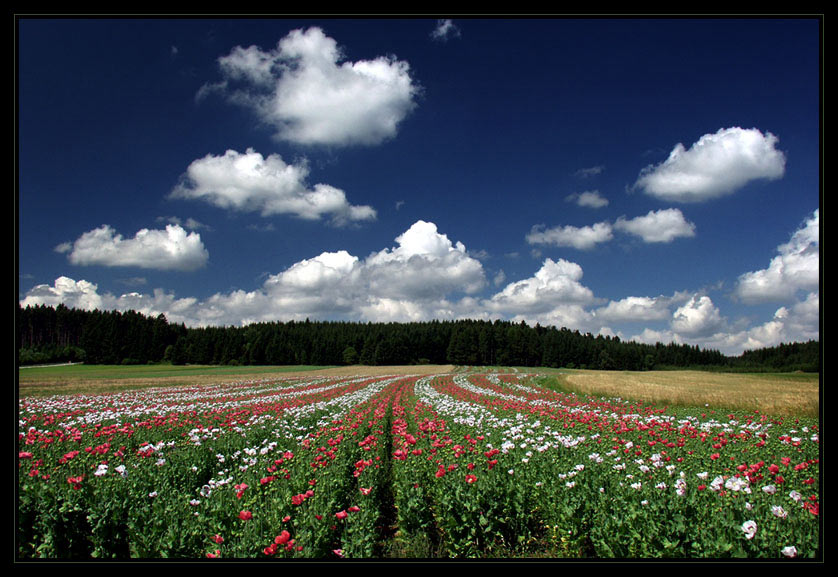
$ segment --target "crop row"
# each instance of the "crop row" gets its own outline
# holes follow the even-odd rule
[[[655,557],[815,557],[820,555],[819,424],[815,421],[779,419],[759,414],[719,414],[711,409],[674,410],[619,400],[562,394],[537,386],[532,374],[462,373],[445,375],[267,380],[100,395],[20,399],[19,405],[17,538],[19,558],[245,558],[426,556]]]

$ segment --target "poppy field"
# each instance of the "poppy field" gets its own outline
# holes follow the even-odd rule
[[[664,407],[616,398],[587,397],[543,387],[536,373],[475,371],[425,375],[296,376],[96,394],[19,398],[18,414],[17,559],[252,558],[265,560],[411,557],[522,558],[821,558],[820,427],[817,419],[773,416],[759,413]]]

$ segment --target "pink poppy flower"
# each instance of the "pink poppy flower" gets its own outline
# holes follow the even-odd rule
[[[755,536],[757,529],[757,524],[752,520],[744,522],[741,528],[744,533],[746,538],[750,540]]]

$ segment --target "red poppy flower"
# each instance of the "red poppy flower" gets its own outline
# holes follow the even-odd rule
[[[248,521],[252,519],[252,512],[248,511],[242,511],[239,513],[239,517],[241,520]]]
[[[469,484],[470,484],[474,483],[477,479],[477,477],[476,476],[472,474],[468,474],[467,476],[466,474],[465,481]]]
[[[359,512],[360,510],[361,509],[357,506],[351,506],[346,510],[349,512]]]
[[[288,531],[284,530],[274,539],[275,544],[279,545],[283,545],[287,543],[290,539],[290,535]]]
[[[224,538],[221,535],[217,534],[210,538],[210,539],[217,544],[220,544],[224,542]]]
[[[76,457],[79,453],[79,451],[72,451],[70,452],[69,452],[59,459],[59,463],[62,464],[66,463],[67,461],[71,460]]]
[[[339,519],[345,519],[348,515],[348,513],[344,510],[343,510],[339,512],[334,515]]]

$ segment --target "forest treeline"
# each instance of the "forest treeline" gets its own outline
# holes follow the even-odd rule
[[[734,371],[820,371],[820,342],[791,343],[750,351],[736,357],[686,344],[646,344],[556,327],[530,326],[523,322],[470,320],[393,323],[371,323],[332,321],[299,321],[258,323],[245,326],[187,328],[184,324],[169,323],[163,314],[153,317],[133,311],[88,311],[59,305],[55,308],[42,305],[23,308],[18,305],[16,316],[18,360],[20,365],[60,362],[84,362],[90,364],[142,364],[155,363],[225,365],[386,365],[439,364],[583,368],[608,370],[699,369]]]

